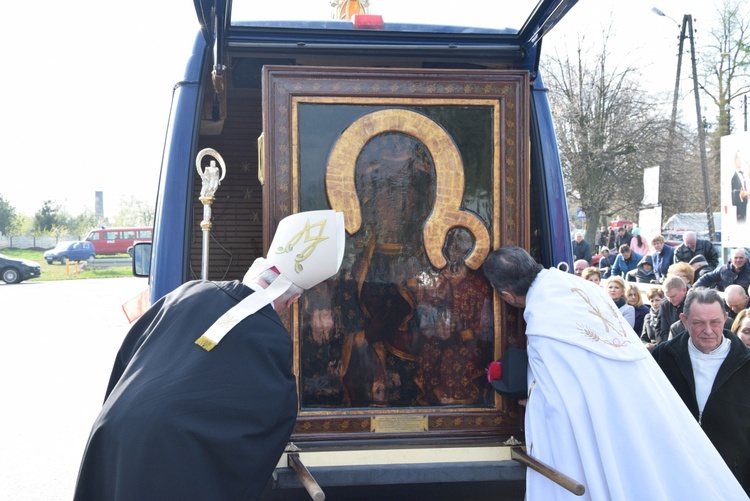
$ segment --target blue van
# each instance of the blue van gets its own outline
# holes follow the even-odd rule
[[[375,0],[293,0],[281,2],[194,0],[200,26],[182,79],[175,84],[161,169],[152,244],[135,244],[134,269],[149,276],[151,303],[190,280],[240,280],[255,258],[265,256],[278,222],[287,215],[306,210],[336,209],[346,213],[348,240],[342,272],[281,317],[293,337],[300,406],[292,441],[321,485],[364,485],[521,480],[526,471],[511,459],[512,437],[522,437],[523,413],[516,403],[496,396],[488,386],[482,364],[523,343],[522,319],[493,297],[478,268],[488,250],[510,244],[522,246],[547,267],[572,263],[567,206],[553,122],[539,61],[543,37],[565,16],[578,0],[523,0],[514,2],[465,4],[455,2]],[[377,307],[381,324],[366,336],[380,347],[381,380],[367,388],[358,387],[344,348],[373,316],[371,307]],[[484,296],[453,304],[441,284],[454,268],[464,270]],[[478,351],[464,363],[453,345],[458,334],[427,328],[429,321],[450,320]],[[275,488],[300,486],[285,456],[274,474]],[[209,195],[202,183],[209,159],[222,166],[221,185]],[[416,366],[428,358],[436,372],[428,392],[415,381]],[[450,374],[449,367],[471,370],[465,379]]]

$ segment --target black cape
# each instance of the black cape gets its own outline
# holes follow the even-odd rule
[[[289,334],[270,304],[243,320],[209,353],[194,343],[220,315],[253,292],[240,282],[218,282],[195,281],[186,284],[158,301],[135,323],[125,339],[116,359],[101,412],[94,424],[84,454],[75,491],[75,500],[234,500],[257,499],[264,488],[291,435],[297,412],[297,393],[292,367],[292,343]]]

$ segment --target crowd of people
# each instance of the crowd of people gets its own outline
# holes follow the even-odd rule
[[[624,226],[610,232],[602,228],[598,254],[586,263],[580,255],[574,263],[575,274],[598,285],[613,302],[615,307],[654,358],[689,410],[747,492],[750,488],[750,430],[747,391],[740,385],[750,383],[750,265],[746,248],[733,248],[727,262],[722,265],[718,253],[710,241],[700,238],[693,232],[685,232],[682,244],[671,247],[660,234],[650,239],[650,247],[640,236],[640,232]],[[585,240],[576,234],[577,248],[582,248]]]
[[[577,253],[576,250],[591,248],[581,232],[576,232],[573,242],[575,274],[603,286],[625,318],[651,350],[661,342],[670,340],[686,329],[680,318],[685,298],[690,290],[712,289],[723,293],[724,307],[728,316],[726,326],[736,334],[741,328],[732,324],[740,311],[749,307],[750,265],[745,248],[734,248],[727,263],[720,265],[720,256],[711,242],[700,238],[692,231],[684,232],[682,244],[670,246],[661,235],[656,235],[647,242],[639,228],[631,229],[627,224],[616,228],[600,228],[598,244],[599,255]],[[653,284],[651,288],[637,286],[636,284]]]
[[[637,229],[621,228],[593,267],[591,248],[580,233],[574,236],[574,274],[541,267],[524,248],[509,246],[491,251],[481,269],[497,297],[511,307],[523,309],[526,343],[520,390],[507,393],[523,395],[525,445],[530,456],[559,471],[546,479],[530,468],[526,478],[528,499],[570,499],[552,479],[566,474],[585,485],[585,499],[746,499],[750,489],[750,339],[750,265],[744,249],[734,249],[728,262],[720,266],[714,247],[690,233],[672,252],[659,235],[646,242]],[[190,281],[158,301],[132,326],[117,355],[101,412],[93,424],[81,463],[73,499],[258,499],[291,438],[299,407],[292,338],[278,315],[293,306],[306,291],[335,275],[343,264],[345,232],[343,214],[332,211],[310,211],[291,215],[280,222],[266,258],[257,258],[242,281]],[[310,226],[321,228],[313,244],[296,237]],[[494,374],[510,379],[514,372],[509,365]],[[671,426],[644,426],[644,411],[650,421]],[[458,295],[470,299],[471,289]]]
[[[486,273],[505,302],[524,309],[529,355],[529,388],[527,414],[527,443],[533,441],[538,455],[587,479],[592,497],[638,499],[637,490],[618,492],[627,473],[620,472],[617,484],[597,485],[589,479],[589,468],[599,467],[607,461],[600,455],[615,450],[604,432],[597,436],[599,411],[586,406],[592,377],[608,388],[618,386],[618,397],[609,396],[606,405],[620,410],[617,419],[626,419],[627,412],[620,399],[644,404],[654,414],[674,412],[664,418],[673,424],[670,429],[691,427],[681,416],[685,409],[699,428],[693,439],[707,437],[746,494],[750,493],[750,394],[745,390],[750,381],[750,266],[746,249],[735,248],[724,265],[711,242],[700,238],[693,232],[685,232],[681,245],[670,246],[660,234],[648,240],[635,228],[626,227],[603,229],[595,246],[588,245],[581,231],[576,233],[572,242],[573,274],[541,269],[520,249],[501,249],[501,257],[488,257]],[[642,376],[647,387],[658,386],[657,378],[665,377],[682,402],[665,406],[659,399],[668,397],[658,391],[628,397],[628,387]],[[552,486],[535,478],[527,479],[527,485],[552,500]],[[686,461],[670,471],[684,472],[693,467],[692,461],[674,450],[668,461]],[[593,431],[590,443],[576,443],[585,432],[577,422],[582,414]],[[726,478],[720,488],[722,499],[746,498],[732,491]],[[662,498],[676,499],[677,485],[666,477],[661,480],[669,493]],[[662,444],[669,450],[671,437],[652,438],[641,436],[632,439]],[[646,363],[628,350],[634,343],[651,355]],[[576,416],[568,421],[566,401],[573,399],[585,408],[575,408]],[[635,474],[654,492],[659,480],[646,479],[642,470]],[[706,498],[693,485],[686,488],[687,498]],[[561,405],[555,423],[549,423],[548,416],[555,404]],[[619,362],[610,366],[592,354]],[[567,445],[554,451],[553,438]],[[585,286],[571,275],[593,284]],[[536,409],[532,403],[535,394],[538,403]],[[554,324],[544,329],[550,318]],[[587,324],[588,316],[597,320]],[[598,372],[608,365],[606,373]]]
[[[747,289],[737,285],[724,291],[724,299],[717,290],[693,285],[694,269],[686,262],[673,263],[666,270],[665,278],[647,289],[646,296],[650,305],[645,305],[639,284],[617,275],[604,279],[601,268],[589,265],[576,274],[541,267],[521,248],[508,246],[492,252],[485,262],[485,273],[502,300],[511,306],[523,309],[528,356],[528,394],[524,401],[526,442],[536,458],[585,484],[587,499],[746,499],[750,489],[750,394],[745,390],[750,383],[750,349],[746,343],[750,330]],[[527,474],[527,499],[569,499],[559,487],[530,470]],[[736,314],[732,329],[728,330],[729,309]],[[636,425],[612,427],[613,423],[640,423]],[[665,427],[649,423],[671,423]],[[643,422],[644,409],[649,415]]]

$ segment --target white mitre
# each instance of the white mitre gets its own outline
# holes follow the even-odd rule
[[[252,282],[265,271],[272,268],[280,274],[267,288],[256,291],[221,316],[195,343],[209,351],[215,347],[228,332],[244,319],[272,302],[286,292],[292,284],[306,290],[324,281],[337,273],[342,262],[344,253],[345,233],[344,214],[333,210],[321,210],[297,213],[286,217],[280,221],[266,258],[257,258],[245,275],[243,282],[247,284]]]

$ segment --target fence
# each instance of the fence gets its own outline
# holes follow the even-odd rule
[[[51,235],[29,236],[16,236],[0,235],[0,250],[9,248],[16,249],[41,249],[45,250],[53,248],[60,242],[81,240],[85,237],[74,235],[67,235],[55,236]]]

